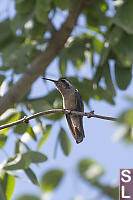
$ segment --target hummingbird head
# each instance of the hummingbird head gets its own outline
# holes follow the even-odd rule
[[[62,77],[57,80],[50,79],[44,78],[43,79],[51,81],[55,83],[57,89],[62,93],[67,90],[75,89],[74,88],[74,87],[71,82],[70,80],[65,77]]]

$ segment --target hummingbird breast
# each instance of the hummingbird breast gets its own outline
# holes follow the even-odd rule
[[[67,92],[67,93],[63,95],[63,108],[65,109],[76,110],[77,108],[76,101],[76,97],[74,93],[72,92]]]

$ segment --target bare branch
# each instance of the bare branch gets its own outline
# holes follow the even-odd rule
[[[29,121],[29,120],[45,115],[58,113],[69,114],[73,114],[82,116],[86,116],[88,118],[93,118],[91,117],[96,118],[104,119],[106,120],[117,121],[117,118],[103,116],[94,114],[94,111],[88,112],[90,113],[83,112],[73,111],[65,109],[52,109],[54,110],[49,110],[37,113],[27,117],[26,116],[24,117],[23,118],[11,123],[2,125],[0,126],[0,130],[7,128],[23,123],[28,123]]]
[[[51,20],[52,19],[48,19],[48,30],[51,32],[52,36],[57,32],[57,31]]]

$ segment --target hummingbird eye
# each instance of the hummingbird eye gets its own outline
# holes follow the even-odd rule
[[[62,78],[61,82],[65,83],[67,82],[63,79]]]
[[[64,79],[61,80],[61,81],[63,84],[65,88],[70,89],[70,85],[68,81]]]

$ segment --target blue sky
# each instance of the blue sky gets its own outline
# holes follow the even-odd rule
[[[49,156],[49,161],[43,164],[41,164],[39,168],[32,166],[34,170],[36,170],[39,178],[41,178],[41,175],[47,170],[55,167],[63,169],[66,173],[61,186],[56,189],[53,194],[52,200],[56,199],[61,200],[63,195],[63,200],[74,199],[74,197],[78,197],[76,200],[90,199],[87,196],[92,197],[97,195],[98,191],[93,188],[80,179],[76,169],[77,164],[80,159],[87,158],[92,159],[102,165],[105,169],[105,173],[101,179],[105,183],[110,183],[118,182],[119,174],[119,168],[131,168],[133,163],[129,158],[131,158],[133,154],[133,146],[126,146],[122,141],[114,142],[113,135],[117,132],[119,127],[113,122],[104,120],[96,119],[90,119],[84,118],[84,127],[86,136],[82,144],[77,145],[71,135],[66,122],[64,119],[61,121],[61,125],[65,128],[71,140],[72,144],[72,151],[70,156],[66,157],[62,152],[59,145],[56,158],[53,157],[54,150],[56,138],[58,134],[59,126],[60,125],[57,121],[55,124],[52,132],[49,137],[47,141],[41,149],[41,153],[42,152]],[[132,82],[126,91],[120,91],[117,87],[117,96],[115,99],[116,105],[112,106],[104,101],[97,101],[91,100],[90,104],[92,109],[95,110],[95,113],[107,116],[117,117],[123,110],[129,106],[129,105],[125,99],[126,95],[131,95],[133,86],[133,80]],[[39,194],[39,189],[35,186],[29,183],[23,181],[17,180],[14,194],[12,200],[19,195],[26,193],[32,193]],[[47,88],[45,84],[40,77],[33,85],[32,93],[31,97],[35,97],[43,95],[47,92]],[[82,69],[80,73],[73,69],[69,63],[67,74],[69,76],[76,75],[84,77],[91,76],[91,72],[89,68],[89,62],[87,62]],[[48,69],[46,75],[47,77],[55,79],[59,77],[58,66],[57,68],[58,62],[56,58]],[[10,153],[15,136],[12,135],[4,149],[10,156]],[[1,11],[7,6],[6,2],[10,2],[7,0],[1,0],[0,5],[0,17],[2,16]],[[55,86],[51,83],[46,83],[50,91]],[[1,155],[0,160],[1,162],[5,157],[5,153],[1,151],[0,154]],[[84,19],[82,17],[78,23],[84,23]],[[29,144],[34,148],[36,144],[32,142]],[[78,34],[80,30],[76,29],[74,34]],[[10,9],[11,17],[13,12],[11,5]],[[101,200],[108,199],[105,197],[99,199]],[[86,111],[89,111],[87,107],[85,107]],[[59,16],[56,18],[60,20]],[[113,68],[112,71],[113,74]]]

